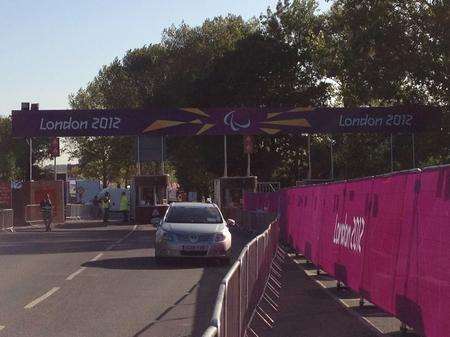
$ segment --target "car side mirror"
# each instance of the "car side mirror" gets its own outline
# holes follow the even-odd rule
[[[235,220],[231,219],[227,219],[227,226],[230,227],[234,227],[236,224]]]

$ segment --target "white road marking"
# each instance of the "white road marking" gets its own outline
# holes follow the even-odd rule
[[[122,238],[117,241],[117,242],[112,244],[105,249],[105,251],[108,251],[115,247],[118,243],[119,244],[125,240],[137,229],[138,225],[134,225],[133,229]],[[83,267],[71,274],[65,279],[67,280],[71,280],[86,269],[86,267]],[[92,259],[90,260],[91,262],[96,261],[102,257],[104,253],[100,253]]]
[[[137,228],[138,225],[134,225],[133,229],[126,235],[121,239],[116,242],[116,244],[119,244],[126,240]]]
[[[61,287],[55,287],[53,288],[43,295],[36,299],[31,302],[24,307],[26,309],[30,309],[32,308],[49,297],[53,294],[57,292],[60,288]]]
[[[89,261],[97,261],[103,254],[104,253],[100,253],[92,259]]]
[[[53,287],[53,288],[43,295],[29,303],[23,308],[27,309],[30,309],[37,305],[55,293],[61,288],[59,287]],[[106,250],[110,250],[111,249],[117,244],[119,244],[124,241],[137,229],[138,225],[134,225],[133,229],[126,235],[121,239],[116,242],[116,243],[109,246]],[[81,267],[81,268],[67,277],[66,280],[71,280],[86,269],[86,267]],[[99,254],[89,261],[97,261],[102,255],[103,257],[103,253],[99,253]],[[1,325],[0,326],[0,331],[4,329],[6,327]]]
[[[4,329],[5,327],[6,326],[0,325],[0,331]]]
[[[377,326],[374,324],[376,323],[371,322],[368,317],[364,316],[360,316],[361,318],[374,328],[380,333],[383,334],[386,332],[382,330]]]
[[[327,286],[322,282],[318,280],[316,280],[316,284],[317,282],[322,288],[327,289]]]
[[[79,274],[87,268],[85,267],[83,267],[81,268],[67,277],[66,280],[71,280],[77,276]]]

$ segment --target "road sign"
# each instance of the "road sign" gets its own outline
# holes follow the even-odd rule
[[[58,137],[54,137],[51,141],[50,145],[49,152],[52,157],[56,157],[60,156],[60,146],[59,139]]]
[[[244,152],[245,154],[249,154],[253,153],[253,137],[249,135],[245,135],[247,136],[244,136]]]
[[[163,159],[164,143],[161,136],[139,136],[136,138],[135,151],[135,159],[141,163],[155,161],[159,162]]]

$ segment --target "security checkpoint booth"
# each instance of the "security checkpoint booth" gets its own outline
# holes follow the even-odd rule
[[[38,223],[43,221],[40,207],[40,203],[48,193],[52,202],[52,215],[53,223],[60,224],[65,222],[64,191],[64,181],[59,180],[53,181],[43,181],[37,181],[25,182],[16,186],[12,191],[12,201],[14,213],[14,225],[18,226],[22,225]]]
[[[167,200],[167,190],[169,183],[169,175],[165,174],[166,175],[157,175],[135,176],[132,183],[130,203],[131,209],[131,214],[132,218],[136,224],[157,223],[164,215],[168,207]]]
[[[13,209],[11,208],[12,202],[12,187],[10,182],[0,179],[0,231],[14,231],[14,224],[13,220],[14,216]]]
[[[233,208],[235,207],[242,208],[243,202],[243,196],[245,192],[257,192],[257,176],[249,176],[247,177],[222,177],[214,180],[214,201],[219,207],[224,208]]]

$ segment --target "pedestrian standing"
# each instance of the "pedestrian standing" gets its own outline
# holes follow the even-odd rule
[[[124,222],[128,222],[129,207],[129,203],[128,198],[125,191],[124,190],[121,194],[119,209],[119,210],[123,215],[123,220]]]
[[[109,218],[109,214],[111,202],[110,196],[108,192],[107,191],[102,199],[103,218],[103,222],[106,224],[108,222]]]
[[[40,206],[44,222],[45,227],[45,231],[47,232],[51,231],[52,213],[52,205],[49,194],[46,194],[43,200],[41,201]]]

